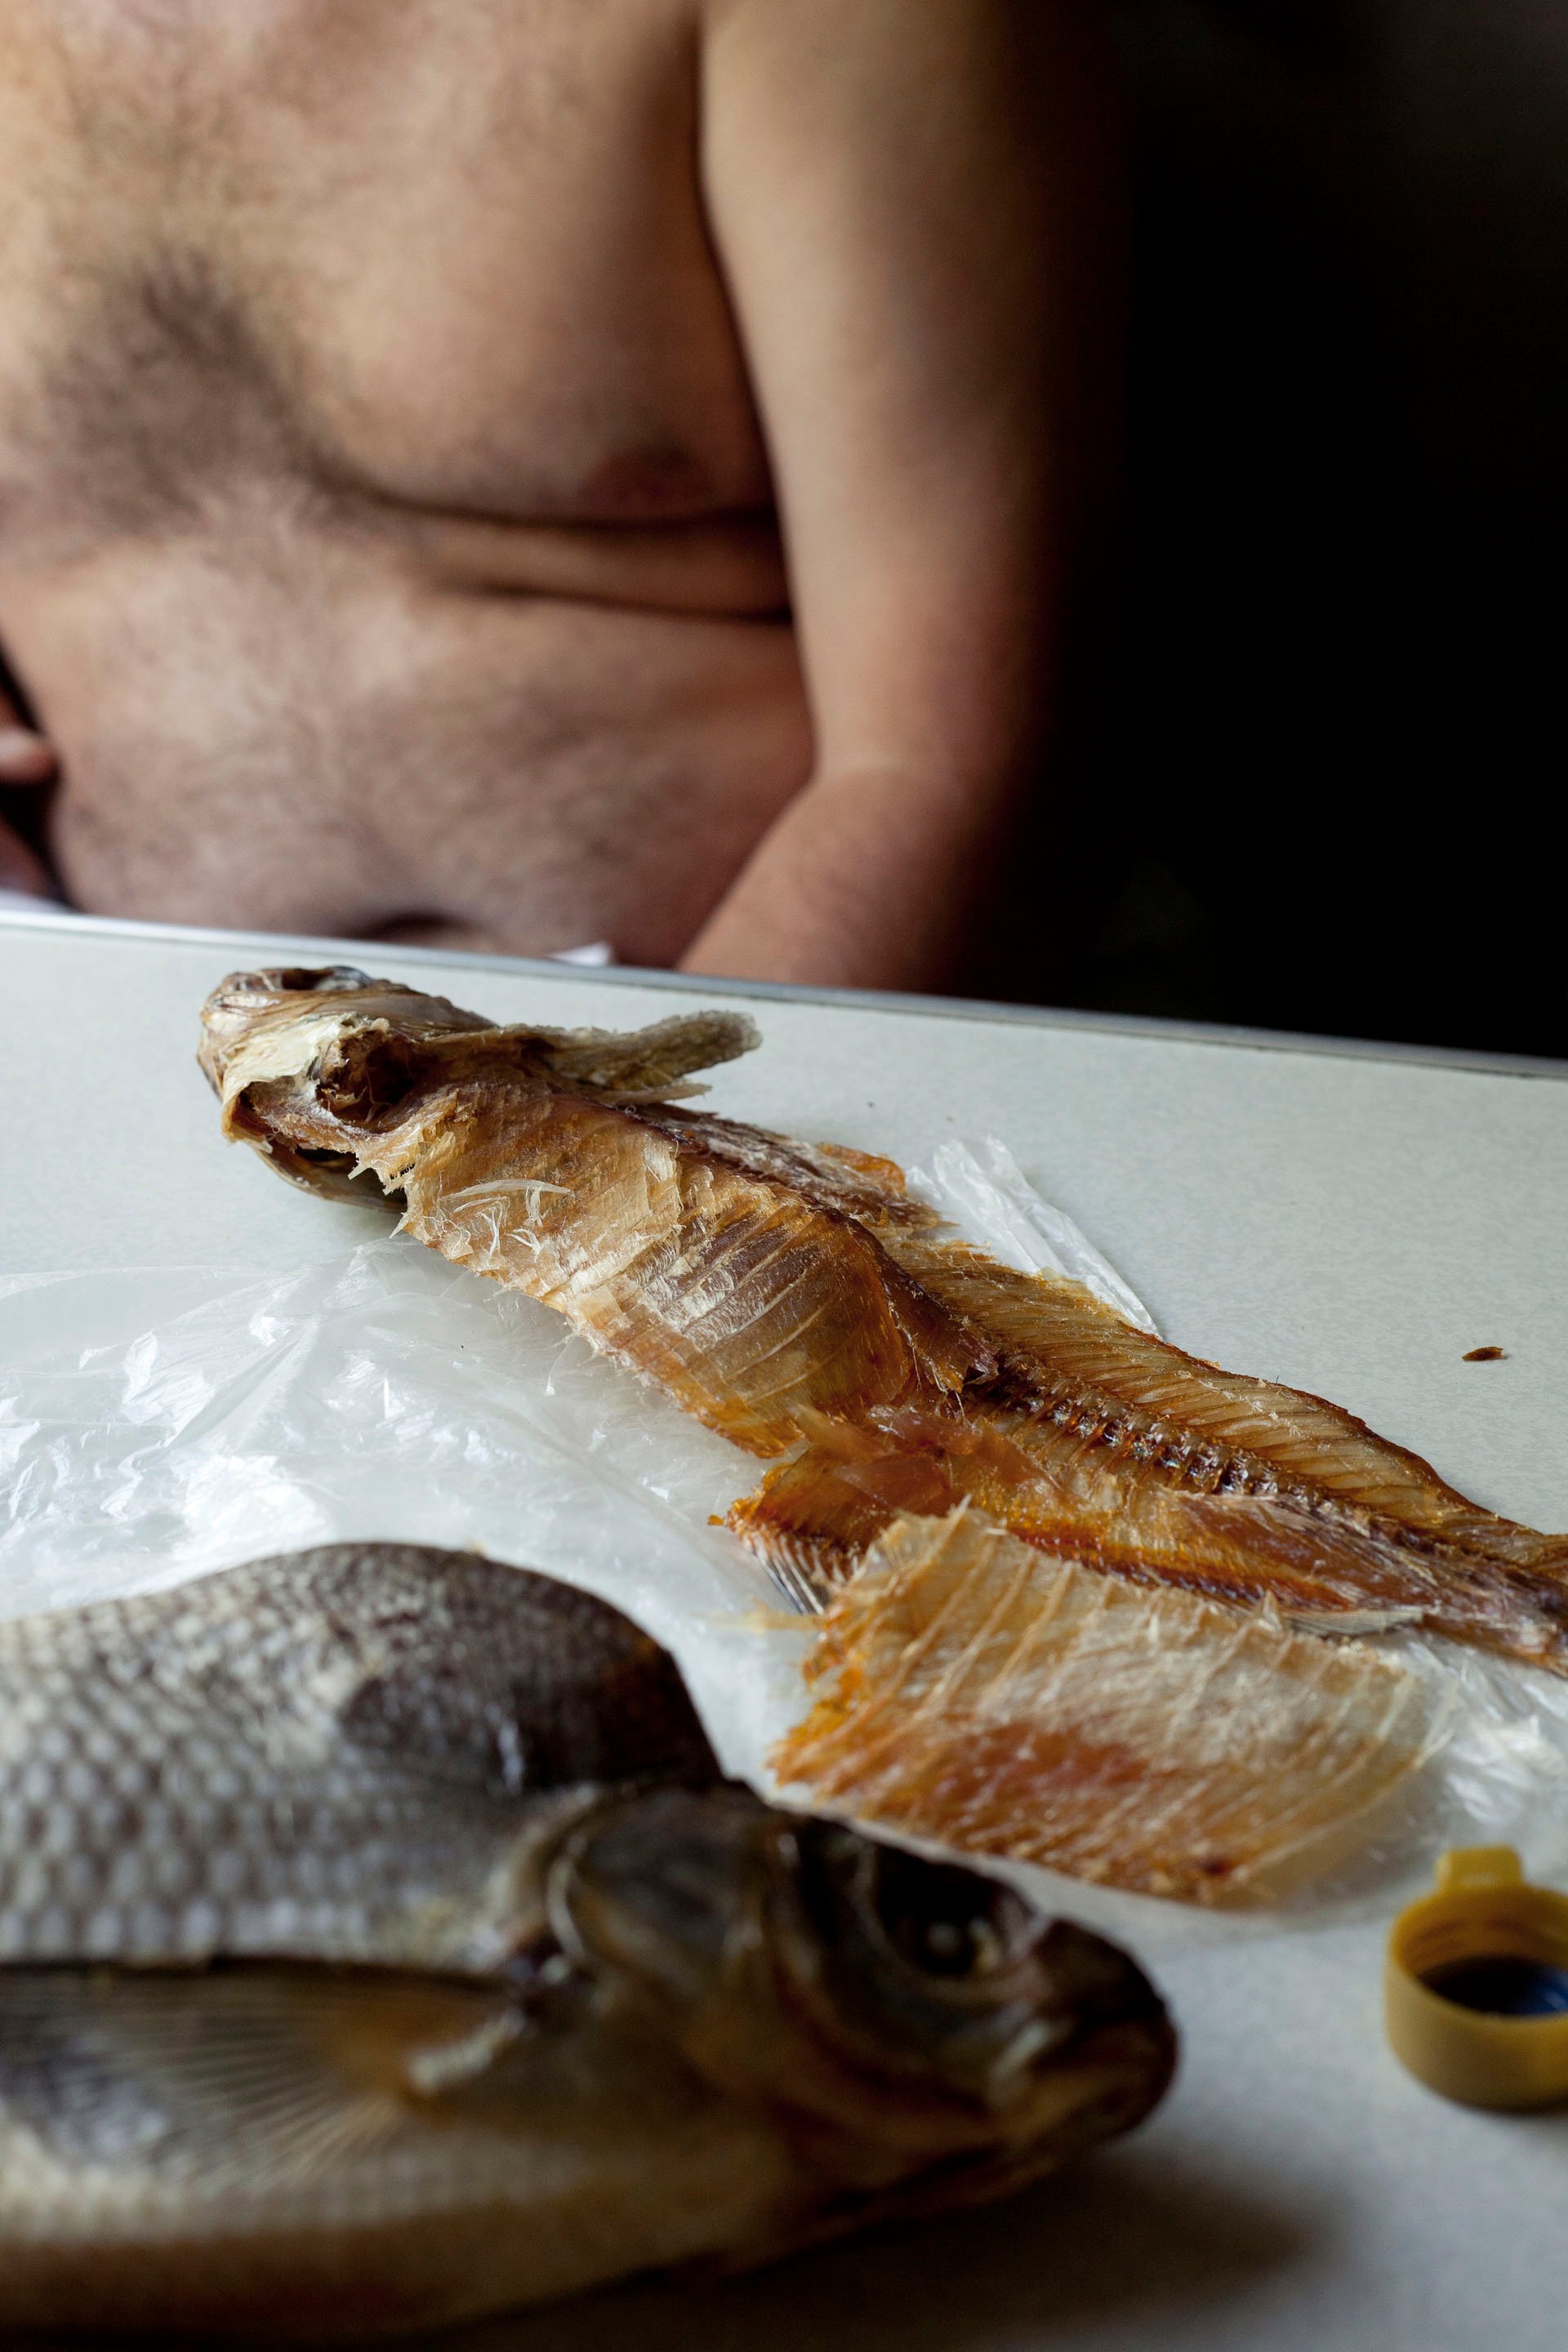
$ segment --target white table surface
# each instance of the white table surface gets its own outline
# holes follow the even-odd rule
[[[946,1136],[1003,1135],[1039,1188],[1071,1212],[1142,1292],[1171,1338],[1228,1364],[1321,1391],[1424,1454],[1479,1500],[1544,1527],[1568,1526],[1568,1071],[1077,1020],[748,991],[357,946],[336,955],[445,992],[492,1017],[625,1027],[730,994],[755,996],[763,1049],[713,1076],[713,1108],[917,1161]],[[1148,2128],[1080,2170],[991,2210],[868,2239],[719,2285],[638,2284],[452,2337],[475,2352],[671,2352],[700,2341],[708,2352],[1319,2352],[1326,2343],[1369,2352],[1556,2352],[1568,2342],[1568,2115],[1505,2121],[1449,2107],[1403,2077],[1380,2042],[1378,1928],[1358,1925],[1166,1954],[1156,1970],[1184,2035],[1179,2084]],[[0,915],[1,1270],[243,1263],[287,1270],[364,1213],[304,1200],[218,1142],[214,1106],[192,1063],[200,999],[224,971],[244,962],[314,961],[305,944]],[[1505,1363],[1464,1364],[1466,1349],[1501,1345]]]

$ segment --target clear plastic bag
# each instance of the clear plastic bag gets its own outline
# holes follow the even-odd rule
[[[764,1570],[712,1520],[756,1483],[761,1465],[689,1419],[636,1375],[593,1353],[552,1313],[392,1234],[277,1276],[243,1269],[138,1269],[22,1277],[0,1285],[0,1454],[6,1490],[0,1527],[0,1613],[11,1615],[155,1589],[273,1551],[342,1538],[391,1538],[480,1549],[588,1587],[624,1607],[678,1655],[727,1768],[768,1786],[767,1754],[808,1703],[798,1668],[811,1640],[810,1620],[791,1621]],[[1441,1752],[1352,1871],[1283,1912],[1207,1914],[1017,1868],[1007,1873],[1049,1904],[1122,1934],[1144,1951],[1390,1908],[1443,1843],[1510,1841],[1545,1874],[1568,1870],[1568,1684],[1400,1633],[1390,1643],[1452,1696]],[[971,1237],[1015,1264],[1067,1271],[1151,1328],[1145,1311],[1076,1226],[1037,1197],[1002,1145],[947,1146],[920,1186]]]

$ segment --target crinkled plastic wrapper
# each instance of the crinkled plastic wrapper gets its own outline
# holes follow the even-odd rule
[[[790,1620],[764,1569],[713,1520],[756,1483],[758,1464],[565,1330],[560,1318],[391,1234],[276,1276],[237,1267],[61,1273],[0,1283],[5,1334],[0,1431],[7,1503],[0,1529],[0,1612],[11,1615],[153,1590],[276,1550],[352,1538],[472,1547],[590,1588],[624,1608],[677,1654],[728,1769],[769,1787],[768,1755],[810,1705],[799,1667],[812,1642],[812,1620]],[[1128,1937],[1142,1952],[1386,1911],[1426,1876],[1434,1853],[1448,1843],[1515,1843],[1542,1874],[1568,1871],[1568,1682],[1401,1633],[1378,1644],[1436,1684],[1435,1754],[1352,1863],[1276,1911],[1227,1914],[1089,1886],[1031,1866],[996,1865],[1043,1902]],[[1148,1329],[1148,1313],[1075,1225],[1035,1193],[1002,1144],[947,1145],[918,1183],[965,1234],[1012,1264],[1068,1274]]]

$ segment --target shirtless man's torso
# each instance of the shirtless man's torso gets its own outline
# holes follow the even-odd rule
[[[1098,72],[1073,9],[972,0],[0,0],[0,650],[58,768],[45,842],[55,884],[78,907],[153,919],[543,951],[602,937],[627,961],[900,986],[940,978],[965,896],[1042,744],[1077,435],[1092,372],[1092,239],[1062,219],[1096,172]],[[43,775],[47,755],[12,729],[0,750],[0,782]]]

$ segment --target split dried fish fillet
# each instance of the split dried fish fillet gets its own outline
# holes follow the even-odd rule
[[[884,1246],[903,1273],[991,1350],[994,1369],[967,1384],[958,1406],[875,1408],[856,1426],[829,1423],[731,1511],[730,1524],[808,1605],[829,1597],[898,1511],[941,1513],[967,1498],[1029,1542],[1094,1566],[1250,1606],[1267,1601],[1293,1621],[1370,1631],[1413,1622],[1448,1638],[1568,1673],[1568,1543],[1486,1512],[1441,1480],[1427,1463],[1321,1398],[1209,1365],[1129,1323],[1071,1280],[1010,1269],[942,1234],[897,1223],[880,1230]]]
[[[1444,1732],[1444,1706],[1415,1674],[1355,1643],[1330,1643],[1289,1632],[1269,1612],[1243,1613],[1176,1590],[1149,1590],[1040,1553],[963,1507],[943,1519],[899,1518],[827,1612],[805,1671],[822,1696],[773,1757],[781,1781],[861,1818],[977,1853],[1024,1860],[1127,1890],[1210,1904],[1273,1898],[1356,1850],[1376,1828],[1381,1808],[1434,1751]]]
[[[368,1177],[401,1207],[405,1229],[455,1261],[560,1310],[590,1341],[645,1374],[703,1423],[761,1457],[788,1457],[730,1522],[801,1598],[820,1605],[898,1510],[943,1511],[967,1497],[1030,1542],[1102,1567],[1316,1622],[1420,1623],[1432,1632],[1568,1673],[1568,1544],[1480,1510],[1424,1463],[1321,1399],[1222,1370],[1141,1331],[1067,1279],[1016,1273],[949,1237],[890,1160],[786,1139],[671,1104],[697,1069],[749,1049],[756,1034],[743,1014],[698,1013],[626,1036],[495,1025],[437,999],[340,969],[234,974],[204,1008],[203,1066],[222,1097],[226,1132],[250,1143],[292,1181],[333,1197],[364,1198]]]

